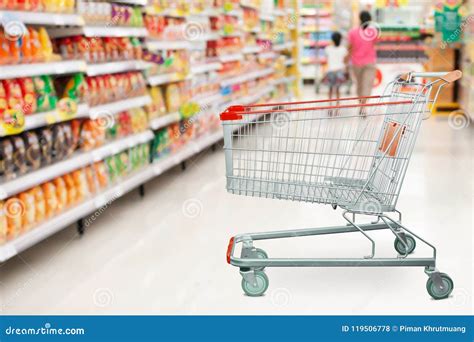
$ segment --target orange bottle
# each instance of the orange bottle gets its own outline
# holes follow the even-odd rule
[[[60,212],[66,208],[68,204],[68,196],[66,187],[66,183],[62,177],[57,177],[53,182],[56,188],[56,194],[58,206],[58,212]]]
[[[36,221],[35,214],[36,214],[34,194],[29,191],[20,194],[18,197],[21,202],[24,206],[24,213],[22,216],[22,230],[25,231],[29,230],[34,225]]]
[[[30,190],[34,197],[35,205],[35,219],[37,223],[43,221],[46,215],[46,205],[44,196],[44,192],[40,186],[37,186]]]
[[[4,207],[5,214],[7,218],[8,229],[7,230],[7,239],[10,240],[16,238],[20,234],[22,227],[22,217],[24,213],[24,205],[19,198],[15,197],[11,197],[5,202]]]
[[[46,218],[49,218],[53,216],[57,213],[58,205],[58,203],[56,193],[56,188],[52,182],[47,182],[42,185],[43,192],[44,192],[46,207]]]
[[[48,61],[52,59],[53,55],[53,48],[48,34],[45,28],[41,27],[38,32],[41,49],[45,59],[46,60]]]

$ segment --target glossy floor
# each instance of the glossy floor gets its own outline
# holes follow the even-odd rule
[[[427,278],[422,268],[294,268],[268,269],[270,285],[265,297],[253,298],[243,295],[239,270],[225,263],[225,253],[229,237],[242,232],[335,225],[343,224],[340,210],[335,211],[326,206],[228,195],[224,189],[224,156],[222,150],[205,152],[189,162],[185,173],[177,168],[147,184],[145,198],[141,199],[136,191],[117,200],[89,227],[83,237],[78,237],[75,227],[70,227],[0,266],[1,308],[4,314],[431,314],[472,314],[473,258],[473,126],[455,130],[457,122],[436,118],[424,122],[399,201],[405,224],[438,247],[438,268],[452,277],[455,284],[453,295],[446,300],[435,301],[430,298],[425,288]],[[258,244],[272,256],[290,257],[360,257],[368,253],[370,246],[360,234],[341,235],[281,240]],[[381,256],[395,256],[392,234],[386,231],[370,233],[377,241],[377,253]],[[419,243],[414,256],[430,256],[430,250]]]

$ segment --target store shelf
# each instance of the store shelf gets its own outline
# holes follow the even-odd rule
[[[279,55],[272,51],[265,51],[267,52],[263,52],[258,55],[259,58],[266,59],[276,58]]]
[[[104,206],[149,180],[154,176],[150,167],[142,169],[125,178],[121,182],[105,191],[95,196],[40,224],[29,231],[3,245],[0,246],[0,262],[3,262],[60,231],[71,224],[76,222]]]
[[[176,122],[180,122],[181,116],[179,112],[169,114],[150,120],[149,125],[151,129],[156,130],[160,129],[161,128],[166,127],[171,124]]]
[[[18,193],[55,178],[78,169],[109,156],[120,152],[125,149],[150,140],[153,138],[153,133],[147,129],[147,131],[118,140],[109,143],[92,151],[78,153],[69,158],[53,164],[28,173],[12,180],[6,181],[0,185],[0,201]]]
[[[221,82],[221,86],[224,87],[232,85],[237,84],[243,83],[254,79],[267,76],[273,73],[274,72],[274,68],[266,68],[266,69],[254,71],[255,72],[251,72],[234,77],[226,79]]]
[[[294,43],[292,42],[288,42],[281,44],[277,44],[273,46],[273,50],[276,51],[282,51],[287,49],[291,49],[294,45]]]
[[[52,124],[72,120],[72,119],[88,117],[89,113],[89,108],[87,104],[78,104],[78,110],[76,115],[70,118],[62,118],[56,110],[40,113],[25,116],[25,122],[24,131],[46,126]]]
[[[109,24],[102,24],[104,25],[91,26],[75,27],[73,28],[69,27],[65,27],[48,30],[50,37],[55,38],[68,37],[78,35],[83,35],[87,37],[146,37],[148,34],[146,27],[120,27],[112,26]]]
[[[167,73],[169,74],[165,74],[150,76],[147,77],[147,81],[150,86],[155,86],[173,82],[181,81],[187,78],[186,77],[186,76],[182,74],[178,73]]]
[[[23,24],[34,25],[58,26],[62,26],[66,25],[71,26],[80,26],[84,25],[84,20],[80,15],[76,14],[48,13],[43,12],[23,11],[10,11],[0,10],[0,22],[4,25],[9,22],[16,21],[22,22]]]
[[[243,54],[237,53],[238,54],[233,54],[223,55],[218,57],[221,62],[224,63],[228,62],[239,61],[243,60]]]
[[[263,50],[262,49],[260,46],[245,46],[242,51],[244,54],[248,54],[259,53]]]
[[[286,83],[289,83],[295,80],[295,76],[287,76],[289,77],[285,77],[274,80],[273,83],[274,86]]]
[[[262,21],[267,21],[272,22],[276,19],[275,18],[272,14],[268,13],[260,13],[259,19]]]
[[[204,73],[221,69],[222,65],[221,63],[215,62],[210,62],[212,63],[200,64],[192,66],[191,67],[191,74],[197,74]]]
[[[146,131],[136,134],[114,141],[103,146],[93,150],[89,152],[90,157],[93,162],[96,162],[102,160],[107,157],[121,152],[127,149],[137,145],[145,143],[153,139],[154,135],[152,131],[146,129]]]
[[[286,60],[285,60],[284,64],[286,65],[284,66],[291,66],[295,64],[295,59],[291,58],[290,58]]]
[[[192,156],[202,151],[208,147],[219,141],[223,138],[223,134],[222,130],[217,131],[219,132],[212,133],[204,136],[193,141],[188,142],[185,146],[178,151],[165,157],[160,160],[154,162],[151,166],[154,175],[156,176],[160,175],[175,166],[188,159]]]
[[[88,76],[95,76],[100,75],[117,73],[129,71],[140,71],[146,69],[146,63],[140,60],[132,60],[128,61],[118,61],[103,63],[92,64],[88,64],[87,67],[86,72]]]
[[[114,2],[124,4],[134,5],[139,6],[146,6],[148,4],[148,0],[114,0]]]
[[[90,108],[89,112],[92,119],[94,119],[105,116],[125,111],[131,109],[135,108],[142,107],[151,103],[151,98],[147,95],[141,96],[118,101],[101,105],[95,106]]]
[[[216,94],[207,95],[198,97],[193,99],[192,102],[194,102],[198,103],[200,107],[207,107],[213,105],[218,105],[223,101],[223,97],[220,93],[216,93]]]
[[[172,41],[160,40],[148,40],[145,42],[145,46],[150,50],[175,50],[190,49],[192,46],[189,41],[183,40]]]
[[[81,60],[73,60],[69,61],[63,61],[40,63],[23,64],[13,65],[6,65],[0,66],[0,79],[7,79],[36,76],[45,75],[54,75],[69,74],[79,72],[85,72],[86,68],[86,63]]]

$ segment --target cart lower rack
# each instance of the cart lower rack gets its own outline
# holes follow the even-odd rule
[[[395,208],[422,121],[430,116],[430,111],[444,85],[455,81],[463,75],[460,71],[444,72],[409,73],[398,77],[388,85],[382,95],[358,98],[353,97],[330,100],[278,103],[247,106],[230,106],[221,116],[224,132],[224,145],[226,166],[227,192],[239,195],[327,204],[344,209],[342,215],[347,224],[340,226],[244,234],[230,238],[227,254],[227,262],[241,269],[243,291],[250,296],[260,296],[267,290],[269,282],[264,271],[265,267],[374,267],[417,266],[424,267],[428,276],[427,291],[435,299],[447,298],[451,293],[454,285],[450,277],[436,269],[436,248],[402,224],[402,214]],[[269,258],[266,252],[254,246],[254,242],[259,240],[359,232],[372,243],[369,255],[359,258]],[[376,258],[376,242],[369,236],[370,230],[390,230],[395,236],[394,247],[398,255],[392,258]],[[407,257],[415,250],[417,240],[432,248],[433,256],[422,258]],[[366,224],[356,223],[356,215],[374,216],[376,221]],[[237,243],[242,245],[240,257],[233,256]],[[434,79],[428,82],[418,82],[417,78]]]

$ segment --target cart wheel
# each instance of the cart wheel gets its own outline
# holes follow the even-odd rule
[[[269,281],[267,275],[262,271],[255,271],[255,275],[256,283],[254,284],[247,282],[243,277],[241,285],[246,295],[254,297],[263,295],[267,289],[269,284]]]
[[[405,235],[406,239],[406,243],[408,248],[408,250],[406,254],[410,254],[415,250],[416,246],[416,241],[413,237],[409,235]],[[402,241],[398,238],[396,238],[394,242],[394,247],[397,252],[401,255],[405,255],[405,247]]]
[[[262,259],[268,259],[268,255],[267,254],[263,249],[257,248],[256,247],[257,258]],[[263,267],[256,267],[255,270],[259,271],[263,271],[265,269],[264,265]]]
[[[437,300],[439,299],[443,299],[449,297],[454,287],[454,285],[453,281],[447,274],[441,273],[439,275],[441,278],[442,284],[442,288],[439,288],[434,282],[431,277],[429,277],[426,286],[427,290],[431,297]]]

